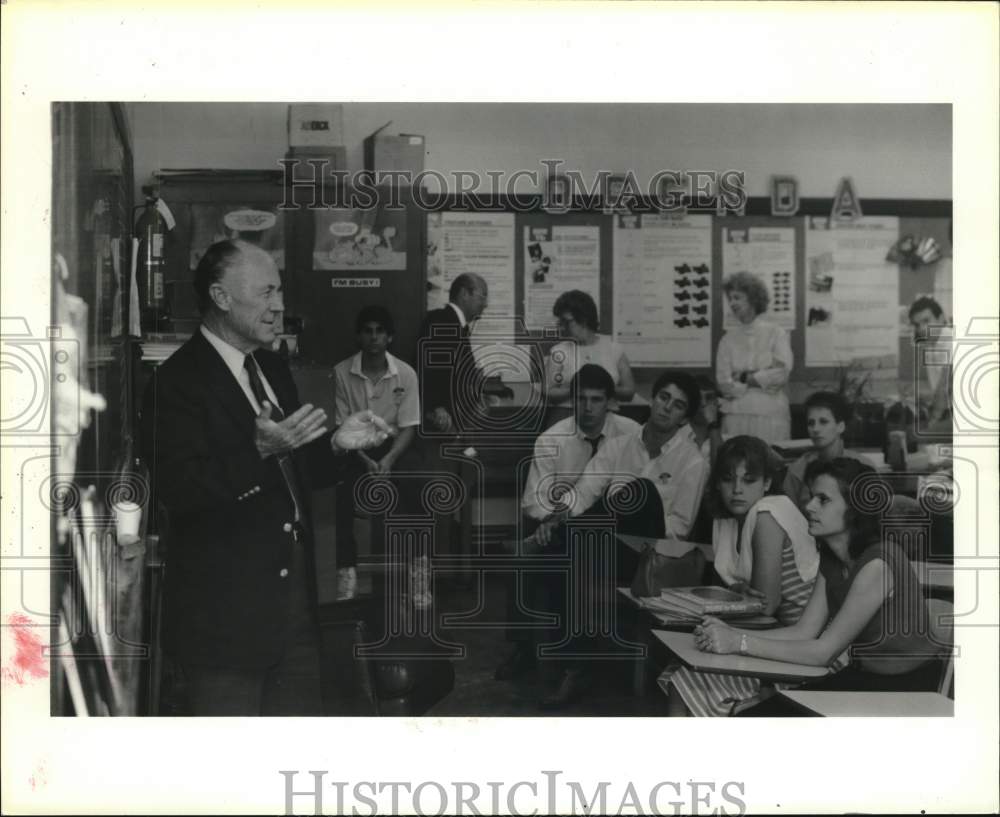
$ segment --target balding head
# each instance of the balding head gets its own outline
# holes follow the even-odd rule
[[[268,257],[259,247],[242,240],[223,240],[211,245],[205,252],[195,270],[193,284],[196,294],[200,313],[204,315],[212,308],[213,302],[210,293],[211,286],[220,281],[227,270],[237,265],[247,257],[252,257],[256,252]]]
[[[449,293],[449,301],[461,309],[467,320],[471,321],[479,317],[485,310],[488,304],[488,287],[486,281],[479,275],[472,273],[463,273],[455,278],[451,285]]]

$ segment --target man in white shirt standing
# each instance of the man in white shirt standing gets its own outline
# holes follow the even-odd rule
[[[337,486],[336,523],[337,577],[337,601],[355,597],[357,585],[357,546],[353,531],[354,497],[356,482],[367,473],[389,478],[400,458],[411,447],[420,418],[418,383],[414,369],[387,351],[394,338],[394,322],[388,310],[377,304],[360,309],[355,323],[358,352],[337,364],[334,371],[335,389],[335,423],[338,427],[349,416],[360,411],[369,410],[386,422],[394,434],[378,448],[353,452],[348,462],[345,477]]]
[[[700,390],[694,378],[684,373],[666,371],[654,382],[649,420],[637,432],[617,437],[599,449],[575,484],[571,501],[565,509],[551,514],[541,523],[533,536],[534,543],[547,548],[563,538],[567,519],[592,514],[616,517],[619,531],[659,538],[672,537],[685,538],[694,524],[709,471],[709,464],[685,431],[685,426],[700,406]],[[545,710],[562,708],[577,698],[585,682],[584,665],[577,661],[565,670],[555,692],[545,696],[540,703]],[[638,502],[615,502],[615,494],[627,490]],[[622,554],[622,578],[627,580],[631,552]],[[615,588],[597,588],[594,597],[610,598]],[[587,642],[576,637],[575,652],[587,650]],[[616,505],[630,505],[630,511],[616,510]],[[584,581],[585,577],[570,576],[570,581]]]
[[[587,363],[578,370],[571,381],[570,394],[575,395],[576,416],[561,420],[542,433],[535,442],[533,457],[521,500],[521,508],[531,527],[564,507],[562,501],[579,477],[592,457],[609,441],[624,435],[638,433],[641,427],[631,419],[609,412],[608,407],[615,394],[615,384],[610,374],[601,366]],[[510,626],[506,635],[516,646],[496,671],[495,680],[512,680],[531,667],[535,662],[534,642],[531,631],[516,626],[524,620],[523,612],[518,603],[516,582],[523,581],[530,607],[536,593],[537,586],[530,573],[523,576],[515,574],[513,583],[508,588],[507,622]]]
[[[931,296],[920,296],[911,304],[908,314],[915,342],[923,351],[916,363],[917,404],[921,415],[920,430],[950,435],[952,422],[951,350],[950,349],[952,328],[948,326],[942,306]]]

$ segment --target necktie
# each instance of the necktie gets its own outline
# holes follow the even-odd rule
[[[248,375],[252,393],[261,408],[266,400],[272,407],[271,418],[276,422],[281,422],[285,416],[283,412],[267,394],[260,376],[258,366],[252,355],[247,354],[243,363]],[[288,453],[281,453],[276,458],[290,496],[295,506],[296,519],[300,521],[304,518],[304,506],[301,492],[295,472],[294,465]]]
[[[590,459],[592,459],[596,454],[601,441],[604,439],[604,435],[601,434],[596,437],[592,438],[585,438],[590,445],[591,449]]]
[[[277,422],[284,420],[284,414],[280,407],[275,404],[275,402],[268,397],[259,373],[258,365],[251,354],[247,354],[244,360],[244,367],[247,372],[252,393],[260,406],[262,407],[265,401],[271,404],[272,408],[271,417]]]

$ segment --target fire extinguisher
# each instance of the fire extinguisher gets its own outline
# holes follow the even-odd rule
[[[134,234],[139,241],[137,265],[137,279],[141,307],[149,328],[167,318],[167,302],[164,280],[166,268],[165,243],[167,234],[174,226],[174,220],[165,203],[159,198],[157,188],[145,185],[142,189],[146,202],[135,209],[142,211],[136,223]]]

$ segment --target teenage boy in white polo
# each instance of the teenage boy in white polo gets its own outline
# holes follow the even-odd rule
[[[389,477],[399,458],[411,445],[420,417],[418,382],[413,368],[387,351],[393,340],[394,326],[391,314],[382,305],[365,306],[357,316],[355,327],[359,352],[337,364],[334,371],[335,385],[335,422],[337,426],[357,410],[370,409],[393,429],[394,434],[378,448],[354,452],[352,467],[337,489],[336,522],[338,578],[337,583],[337,600],[351,599],[355,594],[357,582],[357,546],[353,533],[354,489],[358,479],[367,473]]]

